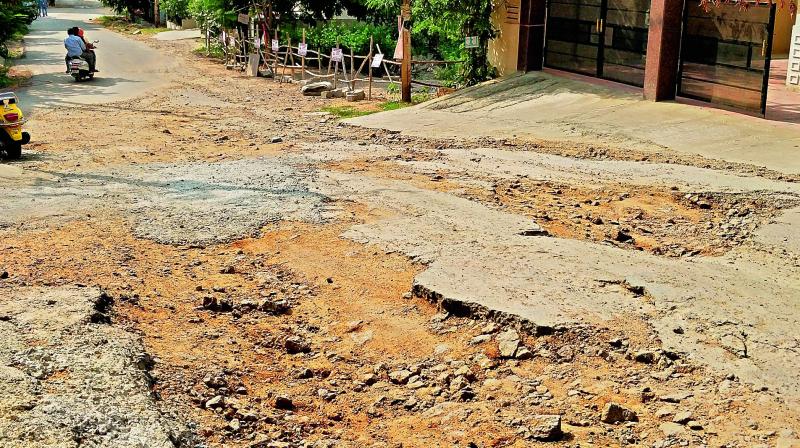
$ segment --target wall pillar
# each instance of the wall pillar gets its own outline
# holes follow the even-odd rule
[[[537,70],[541,70],[543,66],[545,35],[546,0],[522,0],[520,10],[520,23],[519,38],[518,61],[518,70],[525,72]]]
[[[683,0],[652,0],[651,4],[645,72],[644,91],[644,97],[649,100],[656,101],[670,100],[675,98],[679,63],[679,58],[683,9]]]

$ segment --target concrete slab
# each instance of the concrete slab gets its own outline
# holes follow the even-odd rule
[[[159,33],[154,36],[155,39],[161,41],[174,41],[192,39],[198,39],[203,37],[199,29],[190,29],[186,30],[176,30],[163,32]]]
[[[351,119],[351,124],[373,128],[391,129],[414,135],[433,137],[483,137],[506,138],[512,137],[574,141],[656,152],[672,151],[726,161],[751,164],[787,174],[800,174],[800,124],[780,123],[714,109],[670,102],[654,103],[643,100],[638,92],[631,89],[618,89],[542,72],[532,72],[470,88],[415,107]]]

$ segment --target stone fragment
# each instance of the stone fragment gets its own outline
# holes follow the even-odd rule
[[[651,351],[640,351],[635,354],[634,358],[637,362],[649,364],[653,364],[657,359],[657,354]]]
[[[290,410],[294,409],[293,401],[289,397],[281,395],[281,396],[276,397],[274,405],[275,408],[285,410]]]
[[[310,352],[310,347],[308,343],[302,338],[298,336],[291,336],[286,339],[284,344],[286,352],[290,354],[305,353]]]
[[[684,411],[682,412],[676,413],[672,420],[674,423],[685,424],[692,419],[692,412],[688,411]]]
[[[365,93],[363,90],[357,89],[359,90],[348,91],[346,94],[346,100],[350,102],[361,101],[365,99],[366,97]]]
[[[498,348],[501,356],[505,358],[513,358],[520,344],[520,338],[518,332],[512,329],[510,329],[497,335]]]
[[[638,421],[638,418],[635,412],[617,403],[608,402],[601,413],[601,422],[612,424],[629,421]]]
[[[515,357],[520,360],[524,360],[533,358],[533,354],[530,350],[523,346],[522,346],[518,348],[516,352]]]
[[[702,424],[697,421],[693,420],[691,420],[686,423],[686,426],[693,430],[702,430],[703,428]]]
[[[541,441],[552,441],[560,439],[563,434],[561,427],[561,415],[536,415],[532,418],[534,425],[530,429],[530,438]]]
[[[665,422],[659,425],[660,429],[666,437],[674,437],[679,436],[685,434],[685,428],[681,425],[676,423],[670,422]]]
[[[301,87],[301,93],[306,96],[320,96],[322,92],[332,90],[333,87],[331,83],[326,81],[319,82],[309,83]]]
[[[206,400],[205,406],[207,409],[211,409],[220,408],[224,406],[224,398],[221,396],[217,395],[207,401]]]
[[[491,334],[483,334],[475,337],[470,340],[470,344],[472,345],[476,345],[484,343],[490,341],[492,337]]]
[[[396,384],[406,384],[413,374],[408,369],[401,369],[403,370],[394,371],[389,373],[389,377],[392,382]]]

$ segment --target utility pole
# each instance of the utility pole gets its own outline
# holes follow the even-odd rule
[[[412,66],[411,43],[411,32],[405,24],[411,21],[411,7],[410,0],[403,0],[401,8],[401,16],[404,24],[400,31],[400,36],[402,48],[401,83],[401,96],[403,102],[412,102],[411,87]]]

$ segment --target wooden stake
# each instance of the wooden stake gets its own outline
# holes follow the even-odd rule
[[[338,79],[339,61],[334,61],[334,68],[335,66],[334,75],[334,84],[333,86],[334,90],[338,88]],[[336,49],[340,49],[338,37],[337,37]]]
[[[393,83],[393,81],[387,65],[385,61],[385,59],[382,64],[382,65],[390,83]],[[380,44],[375,44],[375,46],[379,54],[383,54],[383,53],[379,45]]]
[[[401,70],[401,83],[402,101],[410,103],[412,99],[411,90],[411,44],[410,31],[404,28],[402,31],[402,36],[403,56]]]
[[[368,100],[372,100],[372,94],[373,72],[373,48],[374,40],[371,35],[370,42],[370,46],[368,59],[369,63],[369,67],[368,70],[369,74],[368,79],[369,77],[368,90]]]
[[[349,90],[352,91],[355,89],[355,66],[354,51],[352,47],[351,46],[350,53],[350,60],[351,64],[350,71],[351,74],[350,79],[350,86]]]
[[[279,54],[279,50],[275,52],[273,68],[273,80],[275,80],[278,78],[278,74],[277,70]],[[274,31],[274,39],[278,41],[278,33],[277,29],[275,30]],[[270,46],[271,48],[271,44],[270,42]]]

